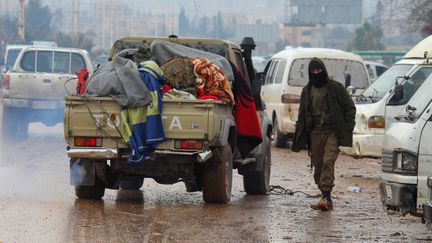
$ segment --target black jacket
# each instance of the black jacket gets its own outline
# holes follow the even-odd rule
[[[335,133],[339,146],[345,146],[352,147],[352,134],[355,124],[355,119],[356,109],[352,99],[342,84],[336,81],[329,79],[323,63],[324,70],[327,77],[328,93],[326,102],[328,102],[329,111],[332,118],[332,123],[331,125],[332,129]],[[298,152],[299,150],[307,148],[310,144],[310,134],[312,130],[312,105],[310,97],[311,83],[310,81],[302,90],[299,111],[292,147],[292,151]],[[315,60],[322,62],[319,58]]]

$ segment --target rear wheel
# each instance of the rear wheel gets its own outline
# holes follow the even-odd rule
[[[232,182],[232,174],[233,166],[231,146],[227,145],[220,148],[213,150],[214,157],[211,158],[207,163],[204,168],[203,187],[203,198],[205,202],[210,203],[226,203],[230,200],[231,196]]]
[[[119,187],[122,189],[133,190],[137,190],[141,188],[143,184],[144,179],[143,176],[133,175],[127,175],[121,177]]]
[[[278,122],[277,118],[275,118],[273,126],[273,138],[275,147],[279,147],[280,148],[285,147],[287,143],[288,137],[289,136],[285,135],[279,131],[278,126]]]
[[[262,170],[251,174],[247,174],[243,175],[243,180],[244,188],[247,194],[251,194],[264,195],[268,192],[269,188],[269,184],[271,171],[271,146],[270,141],[268,137],[266,137],[264,145],[265,145],[265,153],[262,157]]]
[[[97,178],[95,178],[95,184],[92,186],[75,186],[75,194],[78,198],[83,199],[100,199],[104,196],[105,188],[105,187],[101,181]]]

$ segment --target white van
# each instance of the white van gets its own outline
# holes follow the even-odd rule
[[[432,76],[430,75],[395,118],[396,122],[389,124],[384,137],[382,160],[383,182],[379,184],[381,201],[388,210],[399,211],[402,215],[409,214],[417,216],[425,217],[423,213],[423,207],[428,207],[427,213],[431,213],[430,206],[427,202],[431,200],[432,176],[432,91]],[[426,215],[427,218],[431,219],[432,215]]]
[[[270,60],[265,69],[265,78],[261,90],[261,96],[265,103],[268,116],[272,119],[273,125],[273,139],[276,147],[282,147],[286,145],[287,139],[293,135],[297,118],[301,92],[303,88],[309,82],[308,71],[308,66],[311,59],[315,57],[321,59],[325,65],[330,78],[340,82],[351,91],[354,96],[358,95],[371,84],[369,78],[364,62],[360,56],[347,52],[339,50],[322,48],[289,48],[274,55]]]
[[[413,81],[423,82],[432,72],[432,63],[428,58],[424,58],[424,52],[428,51],[426,43],[432,46],[432,38],[428,37],[420,42],[407,53],[404,58],[393,65],[364,91],[355,101],[356,105],[356,124],[353,133],[353,148],[342,147],[341,151],[349,155],[360,157],[366,156],[375,157],[380,157],[382,154],[382,143],[386,126],[395,121],[393,118],[397,115],[411,97],[413,93],[412,87]],[[391,99],[393,95],[396,81],[403,86],[404,90],[412,92],[405,92],[403,99],[397,101]],[[386,108],[386,103],[391,101],[391,105]]]

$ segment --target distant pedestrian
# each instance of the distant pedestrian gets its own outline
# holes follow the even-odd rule
[[[319,58],[314,58],[310,61],[308,70],[309,74],[309,83],[302,90],[298,117],[292,147],[292,151],[297,152],[303,149],[308,149],[311,160],[311,166],[314,170],[313,178],[315,182],[322,193],[322,197],[318,203],[311,205],[311,209],[326,211],[333,210],[333,204],[331,194],[335,178],[335,163],[339,154],[339,146],[352,146],[352,134],[355,124],[355,118],[356,108],[350,96],[342,84],[333,80],[329,79],[327,71],[323,62]]]

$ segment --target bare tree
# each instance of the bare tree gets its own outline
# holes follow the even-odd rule
[[[410,8],[410,14],[408,18],[408,20],[409,26],[411,30],[422,34],[426,36],[432,34],[432,1],[428,0],[416,0],[418,1],[413,1]]]

